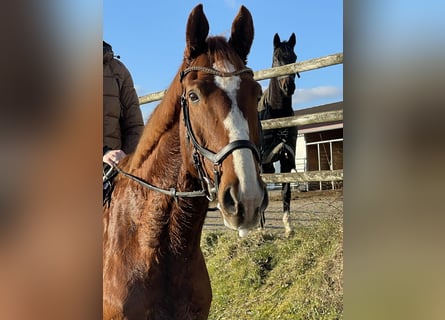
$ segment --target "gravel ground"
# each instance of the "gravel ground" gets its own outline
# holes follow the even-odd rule
[[[297,224],[309,224],[317,220],[330,214],[343,212],[343,194],[342,190],[337,190],[333,191],[330,190],[321,192],[317,191],[304,192],[292,191],[291,210],[291,225],[294,226]],[[265,230],[273,231],[284,231],[282,219],[283,214],[282,209],[282,203],[280,190],[269,191],[269,205],[265,212],[266,220]],[[208,211],[206,220],[204,226],[204,230],[230,230],[224,226],[220,211]]]

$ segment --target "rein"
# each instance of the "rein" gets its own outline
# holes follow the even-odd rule
[[[175,188],[165,189],[160,188],[153,185],[141,178],[124,171],[116,165],[114,165],[114,169],[119,173],[137,182],[143,186],[154,191],[155,191],[171,196],[175,198],[180,197],[202,197],[207,195],[205,194],[207,194],[205,190],[185,192],[178,192]]]
[[[160,188],[153,185],[141,178],[124,171],[115,164],[114,169],[118,172],[145,187],[157,192],[174,197],[177,201],[177,197],[207,197],[208,201],[213,201],[217,193],[220,180],[220,168],[224,160],[235,150],[244,148],[251,150],[259,163],[261,163],[260,153],[257,146],[248,140],[236,140],[231,142],[216,153],[200,145],[195,136],[191,126],[190,117],[185,92],[181,96],[181,105],[188,139],[190,140],[194,147],[193,157],[193,161],[201,182],[202,190],[185,192],[178,192],[175,188],[165,189]],[[245,72],[250,72],[253,76],[253,71],[249,68],[245,68],[237,71],[226,73],[210,68],[197,66],[193,66],[180,71],[180,78],[181,84],[184,77],[189,73],[193,71],[199,71],[223,77],[235,76]],[[214,166],[213,172],[214,178],[212,182],[205,171],[202,164],[203,157],[212,162]]]

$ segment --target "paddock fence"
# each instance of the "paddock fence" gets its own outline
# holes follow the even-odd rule
[[[326,56],[307,60],[283,66],[254,71],[254,79],[258,81],[281,76],[309,71],[331,66],[343,63],[343,53],[337,53]],[[262,174],[263,179],[267,184],[287,182],[293,183],[327,181],[343,181],[343,169],[339,170],[330,170],[312,171],[288,173]],[[338,110],[311,114],[266,120],[261,121],[263,129],[270,129],[323,123],[333,121],[339,121],[343,120],[343,110]],[[139,104],[144,104],[160,100],[165,96],[166,90],[156,92],[151,93],[139,97]]]

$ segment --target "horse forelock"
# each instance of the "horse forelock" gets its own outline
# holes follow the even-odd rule
[[[190,63],[190,65],[207,64],[202,66],[210,67],[214,67],[214,64],[218,65],[219,62],[228,61],[234,66],[236,70],[240,69],[244,67],[244,63],[231,45],[227,41],[225,37],[219,36],[212,36],[207,38],[206,42],[207,44],[207,52],[203,54],[208,60],[207,62],[203,62],[202,59],[196,59]],[[228,70],[215,69],[224,72]]]
[[[297,57],[294,50],[294,47],[289,44],[288,41],[282,41],[275,49],[274,47],[273,56],[273,62],[272,66],[275,67],[284,65],[297,62],[296,61]]]

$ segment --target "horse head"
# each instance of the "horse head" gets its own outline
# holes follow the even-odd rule
[[[296,38],[294,33],[292,33],[288,41],[281,42],[279,35],[276,33],[273,40],[274,49],[273,56],[273,62],[272,66],[275,67],[282,66],[287,64],[296,63],[297,56],[294,51],[294,49],[296,42]],[[296,88],[295,83],[295,74],[283,76],[278,78],[279,85],[281,90],[285,96],[292,96]],[[299,76],[298,72],[297,74],[298,78]]]
[[[261,95],[261,87],[253,78],[253,72],[245,66],[253,39],[254,33],[252,18],[250,13],[243,5],[232,23],[231,34],[229,41],[222,37],[208,37],[209,25],[200,4],[192,10],[187,23],[186,36],[186,45],[180,78],[182,89],[181,105],[184,122],[180,129],[181,141],[181,154],[187,159],[189,172],[207,185],[210,198],[216,198],[226,226],[239,231],[240,235],[246,235],[248,230],[256,226],[268,203],[266,187],[260,176],[260,163],[258,151],[260,140],[259,120],[257,114],[257,101]]]

